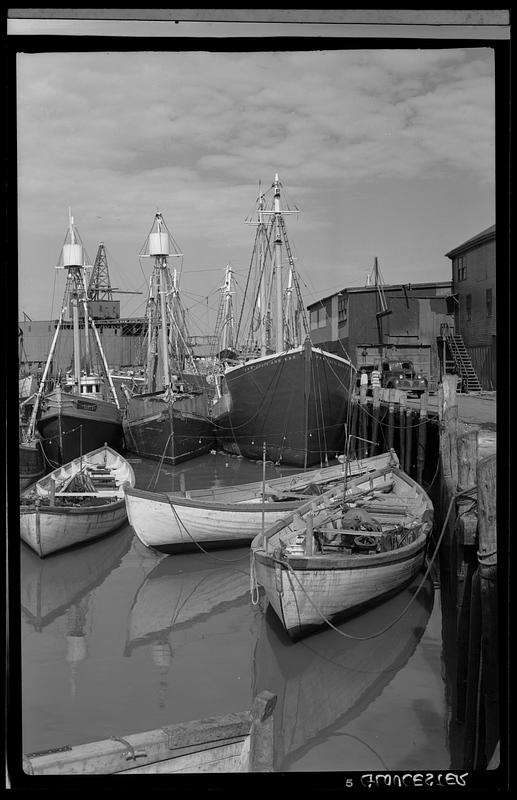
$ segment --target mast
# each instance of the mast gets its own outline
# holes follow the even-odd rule
[[[260,343],[262,356],[266,355],[267,349],[267,318],[266,289],[265,261],[264,238],[265,233],[262,213],[265,201],[264,195],[260,193],[258,210],[259,214],[259,224],[260,238],[259,253],[260,275],[260,289],[259,293],[260,313],[260,334],[261,338]]]
[[[229,263],[226,268],[223,290],[223,302],[224,306],[223,317],[222,332],[221,351],[234,347],[234,324],[232,300],[232,293],[231,289],[232,279],[232,270]]]
[[[65,304],[68,297],[68,304],[72,306],[74,358],[74,371],[75,381],[73,389],[74,393],[80,393],[81,361],[79,322],[79,301],[83,299],[86,295],[84,281],[85,255],[83,246],[75,226],[71,208],[69,208],[69,225],[62,251],[60,262],[56,268],[67,269],[67,282],[65,292]],[[87,314],[84,319],[86,367],[89,372],[91,366],[88,322]]]
[[[280,188],[278,174],[275,174],[274,187],[274,202],[275,236],[274,243],[275,261],[276,283],[276,315],[277,319],[276,342],[276,351],[279,352],[285,349],[285,344],[283,316],[282,258],[282,244],[281,225]]]
[[[164,221],[161,213],[157,210],[151,231],[148,236],[141,253],[141,257],[154,257],[154,265],[147,311],[148,319],[148,361],[147,365],[148,391],[153,391],[155,387],[155,361],[157,354],[154,345],[157,341],[158,327],[160,331],[162,379],[162,388],[166,389],[170,385],[171,379],[169,355],[169,325],[170,319],[168,297],[169,299],[169,276],[168,257],[183,257],[182,253],[175,251],[170,253],[170,243],[175,243]],[[153,287],[158,296],[155,300],[153,294]],[[157,308],[157,298],[160,302]]]

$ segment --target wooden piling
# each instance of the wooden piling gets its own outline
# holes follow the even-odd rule
[[[274,772],[274,718],[273,714],[277,699],[270,691],[262,691],[255,699],[251,710],[252,720],[250,735],[249,772]]]
[[[444,375],[442,383],[439,388],[439,401],[438,405],[440,426],[440,450],[442,470],[442,476],[447,483],[451,480],[454,491],[457,484],[457,440],[458,412],[456,388],[458,379],[456,375]]]
[[[367,398],[366,394],[367,388],[365,385],[360,385],[360,417],[361,421],[360,430],[360,435],[363,441],[359,442],[359,453],[361,458],[368,456],[368,442],[366,441],[368,437],[367,422],[368,424],[367,403]]]
[[[50,478],[50,488],[49,505],[54,507],[55,503],[55,502],[56,480],[54,478]]]
[[[412,429],[413,421],[413,413],[411,408],[406,408],[406,434],[405,438],[406,442],[405,463],[405,470],[409,476],[412,472],[412,450],[413,428]]]
[[[405,448],[406,436],[406,403],[407,397],[406,393],[401,393],[399,401],[399,459],[402,468],[407,471],[405,456],[406,446]]]
[[[427,427],[427,417],[428,393],[427,391],[420,395],[420,409],[418,435],[417,453],[416,478],[418,484],[422,485],[424,468],[426,453]]]
[[[388,410],[388,450],[393,449],[394,439],[394,398],[393,389],[389,389]]]
[[[372,414],[371,439],[374,444],[371,445],[371,454],[375,456],[379,448],[378,439],[378,435],[380,411],[380,387],[375,385],[372,389]]]
[[[460,492],[476,487],[477,482],[478,442],[478,435],[479,431],[477,427],[472,427],[462,426],[458,428],[457,447],[458,481],[457,485]]]
[[[351,399],[352,401],[351,417],[349,438],[349,457],[353,458],[357,451],[357,442],[356,435],[357,437],[358,414],[358,400],[357,395],[353,394]]]

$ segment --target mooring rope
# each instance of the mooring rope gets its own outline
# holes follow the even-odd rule
[[[199,550],[213,560],[225,563],[236,563],[243,560],[248,557],[247,552],[244,556],[234,559],[226,559],[215,556],[204,548],[202,546],[190,533],[178,514],[170,496],[167,494],[166,496],[170,506],[178,524]]]

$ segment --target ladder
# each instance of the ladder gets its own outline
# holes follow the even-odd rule
[[[446,360],[444,366],[446,373],[457,371],[460,378],[462,391],[467,393],[472,392],[480,392],[482,388],[476,373],[473,367],[471,359],[463,340],[462,336],[449,330],[444,332],[444,337],[448,346],[449,352],[451,358]]]

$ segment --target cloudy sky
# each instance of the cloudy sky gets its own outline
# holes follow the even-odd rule
[[[137,258],[158,207],[184,254],[181,282],[183,301],[191,313],[192,334],[211,333],[226,263],[231,263],[242,286],[251,256],[254,230],[243,222],[253,210],[259,184],[267,189],[278,171],[289,201],[302,211],[286,219],[307,304],[344,287],[364,285],[377,255],[385,283],[449,280],[451,263],[444,253],[494,223],[494,62],[491,48],[381,50],[365,49],[278,52],[188,52],[18,53],[17,60],[18,199],[19,219],[19,310],[35,320],[58,317],[65,277],[55,269],[67,227],[69,205],[92,262],[100,240],[106,244],[112,284],[122,290],[144,291],[150,264]],[[145,295],[120,295],[122,316],[143,314]]]

